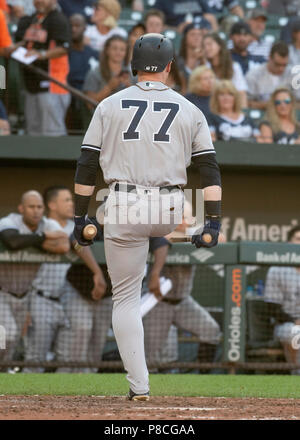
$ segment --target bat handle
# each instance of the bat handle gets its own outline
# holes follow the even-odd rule
[[[206,243],[210,243],[212,241],[212,237],[211,234],[207,233],[204,233],[202,236],[202,240]]]

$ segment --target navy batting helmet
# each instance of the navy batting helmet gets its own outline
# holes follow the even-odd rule
[[[134,44],[131,66],[133,75],[137,75],[137,71],[143,71],[153,73],[162,72],[170,61],[172,61],[174,56],[174,50],[172,42],[162,34],[150,33],[141,36]]]

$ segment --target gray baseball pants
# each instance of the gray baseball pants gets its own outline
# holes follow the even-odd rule
[[[109,273],[112,282],[113,302],[112,324],[120,355],[126,371],[131,390],[138,395],[149,391],[149,376],[145,358],[143,325],[140,313],[140,301],[142,282],[148,253],[150,236],[159,237],[164,236],[171,232],[182,220],[184,196],[182,190],[161,194],[158,188],[147,188],[137,185],[137,193],[115,192],[112,184],[105,208],[104,240],[106,259]]]

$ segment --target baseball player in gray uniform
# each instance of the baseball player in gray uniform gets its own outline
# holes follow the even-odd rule
[[[216,162],[215,152],[205,117],[200,110],[165,84],[169,74],[174,54],[172,42],[161,34],[146,34],[139,38],[134,45],[131,67],[134,75],[138,74],[138,83],[107,98],[98,105],[84,138],[75,176],[75,223],[74,234],[80,245],[90,245],[93,241],[84,239],[83,229],[89,222],[87,215],[90,198],[94,190],[99,158],[105,182],[109,185],[110,191],[106,204],[106,219],[104,229],[105,250],[108,269],[112,281],[113,303],[112,323],[115,336],[130,386],[128,398],[132,400],[149,400],[149,377],[145,359],[143,326],[140,311],[141,286],[147,257],[150,236],[163,236],[171,232],[181,222],[184,198],[182,188],[187,182],[186,168],[192,161],[199,167],[200,173],[199,187],[204,188],[204,200],[207,217],[204,229],[195,233],[191,241],[198,247],[205,246],[210,247],[217,244],[220,227],[221,203],[221,182],[219,168]],[[204,233],[210,234],[211,240],[208,244],[203,238]]]
[[[44,206],[42,196],[36,191],[27,191],[22,197],[19,207],[19,213],[12,213],[0,220],[0,237],[8,249],[13,250],[24,249],[28,247],[34,247],[45,250],[49,252],[62,253],[66,253],[70,249],[68,238],[59,225],[55,220],[48,219],[43,216],[44,210]],[[21,335],[28,315],[29,305],[29,293],[33,279],[34,279],[41,264],[29,263],[1,263],[0,268],[0,325],[4,326],[6,333],[6,350],[0,350],[0,359],[8,361],[12,359],[16,345]]]
[[[40,267],[32,284],[30,307],[31,322],[26,338],[26,347],[25,360],[32,362],[42,362],[47,360],[47,353],[53,350],[57,356],[57,360],[65,361],[70,360],[74,361],[86,360],[78,357],[76,352],[79,348],[74,347],[72,335],[76,335],[78,331],[74,323],[80,321],[80,331],[93,325],[85,314],[84,304],[78,304],[77,300],[81,300],[80,296],[66,280],[66,275],[71,263],[44,263]],[[44,195],[44,199],[49,219],[56,221],[67,237],[71,237],[74,227],[73,217],[74,209],[71,191],[65,186],[54,186],[46,189]],[[90,249],[85,247],[79,254],[94,273],[94,295],[104,294],[105,290],[105,281],[96,261]],[[23,372],[44,372],[44,367],[31,367],[23,369]],[[83,337],[78,341],[81,350],[84,350]],[[66,297],[62,298],[65,292]]]

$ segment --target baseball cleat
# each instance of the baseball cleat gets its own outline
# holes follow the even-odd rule
[[[128,395],[127,394],[127,399],[133,401],[148,401],[150,398],[150,393],[137,394],[135,393],[130,389]]]

